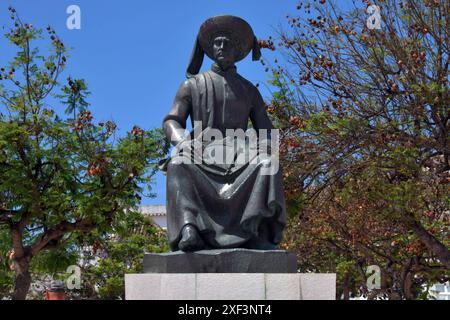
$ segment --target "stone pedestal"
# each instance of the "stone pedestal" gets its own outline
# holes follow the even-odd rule
[[[282,250],[261,250],[239,249],[219,249],[215,250],[205,250],[189,253],[180,251],[158,254],[145,254],[143,263],[144,269],[144,273],[297,273],[297,267],[296,258],[295,254]]]
[[[336,292],[336,274],[303,274],[297,273],[296,258],[295,254],[280,250],[221,249],[198,251],[193,253],[175,252],[159,254],[146,254],[144,258],[144,274],[125,274],[125,281],[126,300],[274,300],[278,299],[289,300],[334,300]]]
[[[125,274],[125,280],[126,300],[133,300],[334,300],[336,289],[336,274],[264,273],[169,273],[162,274],[150,273],[148,274]]]

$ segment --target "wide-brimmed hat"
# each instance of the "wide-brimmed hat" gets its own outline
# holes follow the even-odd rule
[[[193,51],[187,72],[188,77],[194,75],[199,72],[203,59],[204,52],[209,58],[214,59],[213,50],[213,41],[218,36],[225,35],[231,38],[232,42],[236,45],[236,52],[235,63],[245,58],[251,51],[253,52],[252,56],[253,60],[259,60],[261,54],[258,42],[250,25],[244,19],[230,15],[221,15],[208,18],[201,26],[197,38],[196,44]]]
[[[222,15],[209,18],[201,25],[198,36],[201,45],[208,57],[213,58],[213,42],[216,37],[220,35],[226,35],[232,38],[233,42],[238,46],[237,51],[236,62],[245,58],[254,46],[254,39],[255,37],[252,29],[246,21],[238,17],[227,15]]]

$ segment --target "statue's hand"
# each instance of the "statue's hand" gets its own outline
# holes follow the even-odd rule
[[[180,152],[182,150],[188,150],[189,147],[190,149],[191,140],[186,138],[183,139],[175,145],[177,152]]]
[[[176,152],[179,153],[189,154],[194,157],[193,158],[195,163],[200,162],[202,161],[203,157],[203,148],[202,144],[195,143],[195,140],[191,140],[189,136],[188,136],[178,143],[175,147],[176,148]]]

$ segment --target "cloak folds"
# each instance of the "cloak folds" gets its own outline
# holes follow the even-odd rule
[[[280,242],[285,224],[285,206],[283,190],[281,169],[273,175],[260,174],[265,167],[270,166],[273,160],[271,155],[258,153],[255,161],[240,164],[235,162],[220,166],[205,162],[198,164],[184,162],[182,157],[192,157],[189,152],[176,154],[166,162],[165,168],[167,172],[167,210],[169,243],[173,251],[178,250],[178,245],[183,227],[188,224],[195,225],[208,248],[234,248],[239,247],[255,249],[272,249]],[[220,108],[216,94],[219,89],[215,83],[212,70],[204,73],[193,76],[189,81],[192,105],[191,115],[191,122],[200,121],[205,130],[219,126],[213,120],[219,118],[213,116]],[[251,99],[246,95],[238,98],[251,105]],[[178,115],[171,113],[165,120],[176,119]],[[194,131],[190,134],[192,141],[202,138],[193,136]],[[228,140],[224,139],[223,143],[227,144]]]

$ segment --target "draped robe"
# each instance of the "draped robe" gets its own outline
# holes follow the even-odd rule
[[[188,164],[182,161],[183,153],[172,156],[166,163],[167,177],[167,203],[168,233],[170,246],[173,251],[177,250],[183,227],[189,223],[198,229],[203,240],[208,248],[250,248],[257,249],[272,248],[280,242],[285,224],[285,204],[283,190],[281,168],[276,174],[268,175],[261,174],[262,167],[271,165],[273,160],[270,156],[258,154],[256,161],[242,165],[233,164],[223,168],[204,163]],[[239,129],[246,130],[250,118],[255,129],[271,129],[272,125],[267,115],[264,102],[257,88],[237,73],[235,67],[223,72],[215,63],[212,70],[194,76],[182,84],[176,96],[174,105],[163,121],[175,120],[185,129],[188,116],[194,126],[194,121],[201,122],[203,128],[213,128],[225,133],[226,129]],[[191,134],[190,138],[197,139]]]

